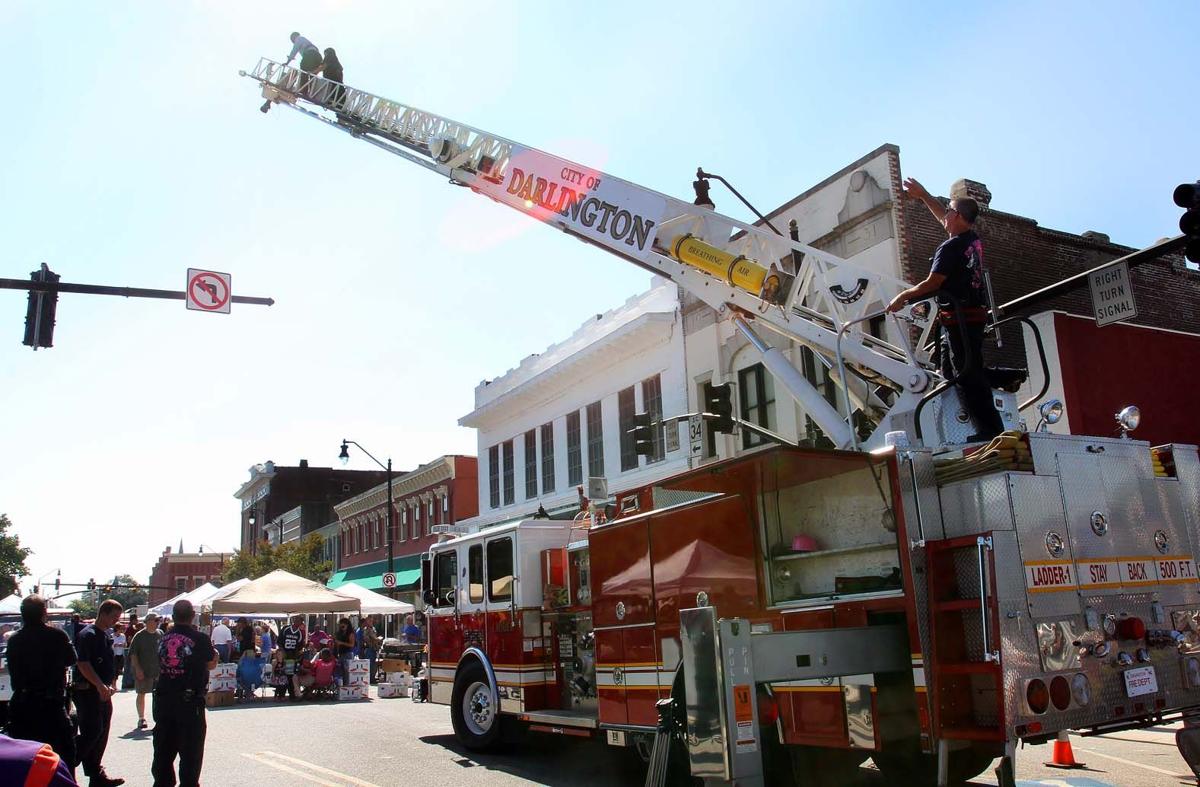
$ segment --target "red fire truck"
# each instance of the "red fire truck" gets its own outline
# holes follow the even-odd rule
[[[918,309],[892,319],[889,342],[862,329],[907,284],[795,240],[713,212],[702,174],[695,204],[682,201],[442,117],[262,60],[251,73],[269,103],[290,107],[672,280],[731,322],[762,355],[764,364],[835,445],[831,450],[782,445],[699,467],[645,488],[622,490],[603,513],[594,507],[572,520],[527,519],[449,538],[432,548],[425,573],[431,699],[449,705],[456,734],[472,750],[498,745],[509,727],[603,739],[642,750],[650,762],[649,783],[661,783],[669,768],[715,784],[761,785],[788,770],[802,783],[836,783],[869,757],[898,784],[950,784],[974,777],[998,758],[1000,784],[1011,785],[1017,743],[1046,741],[1065,729],[1107,731],[1161,724],[1200,712],[1200,456],[1192,445],[1153,446],[1131,438],[1137,412],[1122,411],[1120,437],[1060,435],[1024,427],[1020,413],[1038,403],[996,390],[996,405],[1010,431],[987,446],[962,447],[970,427],[951,380],[942,379],[927,355],[930,319]],[[769,330],[819,351],[839,383],[842,411],[830,404],[781,353],[760,337]],[[1056,402],[1038,408],[1043,420],[1055,420]]]

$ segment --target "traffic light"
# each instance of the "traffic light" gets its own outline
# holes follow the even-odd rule
[[[35,584],[33,587],[32,594],[35,595],[40,595],[40,586]]]
[[[54,585],[55,593],[58,594],[60,590],[60,578],[56,577]]]
[[[94,578],[89,578],[87,585],[87,590],[92,591],[96,590],[96,584]]]
[[[30,290],[28,294],[27,311],[23,344],[35,348],[48,348],[52,346],[52,342],[58,296],[57,290],[46,292]],[[62,278],[50,270],[43,262],[39,270],[31,273],[31,281],[55,284]]]
[[[652,416],[648,413],[633,415],[634,428],[632,430],[635,454],[641,456],[654,456],[654,433]]]
[[[733,432],[734,425],[732,399],[733,383],[727,383],[720,385],[713,385],[706,388],[705,412],[717,416],[710,422],[715,432],[728,434]]]
[[[1185,257],[1192,262],[1200,262],[1200,181],[1193,183],[1180,184],[1174,191],[1174,202],[1185,211],[1179,222],[1180,230],[1187,238],[1187,243],[1185,247]]]

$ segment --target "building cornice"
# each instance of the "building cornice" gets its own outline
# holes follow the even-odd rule
[[[455,455],[443,456],[408,473],[392,478],[392,494],[394,503],[403,497],[420,491],[427,487],[455,479]],[[339,520],[345,520],[364,513],[380,506],[386,506],[387,496],[387,482],[333,506],[335,513]]]

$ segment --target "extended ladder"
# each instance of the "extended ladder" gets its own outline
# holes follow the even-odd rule
[[[893,345],[862,330],[866,322],[908,284],[897,278],[855,265],[825,251],[590,168],[437,115],[262,59],[247,76],[259,82],[267,102],[283,104],[427,169],[669,279],[728,318],[763,355],[764,364],[838,448],[859,445],[848,418],[842,416],[780,350],[763,340],[752,327],[760,325],[814,349],[842,386],[848,410],[866,410],[877,425],[867,447],[878,444],[887,430],[913,431],[913,414],[923,392],[940,379],[924,350],[932,323],[926,318],[892,316],[896,336],[915,337],[914,344]],[[890,406],[867,381],[892,389]]]

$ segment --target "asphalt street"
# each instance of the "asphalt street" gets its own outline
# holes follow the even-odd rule
[[[366,702],[278,704],[268,701],[209,710],[203,784],[223,787],[314,784],[329,787],[375,787],[435,785],[494,785],[539,784],[554,787],[641,785],[645,772],[632,753],[597,743],[540,735],[529,736],[519,749],[502,755],[473,755],[458,746],[453,736],[448,708],[401,699],[371,700]],[[1158,787],[1196,784],[1174,745],[1174,728],[1157,728],[1096,738],[1072,738],[1076,759],[1086,763],[1086,769],[1061,772],[1041,765],[1050,755],[1050,746],[1027,747],[1018,754],[1018,777],[1022,786],[1045,785],[1080,787]],[[136,719],[132,692],[123,692],[115,697],[113,728],[105,761],[109,774],[125,778],[129,786],[150,785],[151,736],[134,730]],[[886,781],[868,764],[860,770],[862,787],[885,787]],[[996,779],[980,777],[974,785],[994,785]]]

